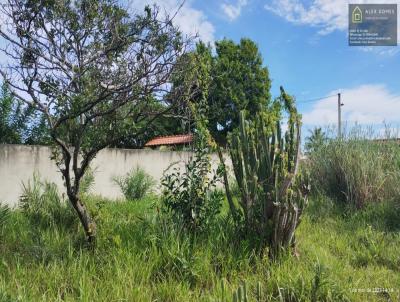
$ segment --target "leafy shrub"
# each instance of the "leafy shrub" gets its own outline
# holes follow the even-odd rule
[[[146,173],[146,171],[139,167],[135,167],[137,168],[132,170],[124,176],[116,177],[112,180],[119,186],[123,194],[127,200],[137,200],[143,198],[147,194],[151,192],[156,183],[154,179],[150,175]]]
[[[340,140],[334,139],[330,140],[324,145],[310,153],[307,163],[314,184],[313,188],[323,192],[334,198],[345,201],[359,208],[363,207],[367,202],[377,202],[394,198],[399,195],[399,189],[398,182],[400,178],[400,152],[398,144],[389,140],[384,142],[382,141],[371,140],[371,136],[364,133],[352,131],[349,135]]]
[[[60,197],[56,184],[46,181],[41,181],[39,174],[34,173],[32,181],[30,179],[27,184],[23,184],[23,192],[19,201],[22,211],[29,219],[32,223],[40,227],[46,228],[49,227],[59,226],[68,228],[76,222],[75,215],[72,208]]]
[[[198,135],[196,140],[201,140],[198,144],[194,155],[185,166],[184,172],[180,171],[179,167],[174,167],[172,173],[164,175],[161,181],[163,189],[163,195],[162,200],[166,209],[171,212],[175,219],[182,222],[185,227],[193,231],[201,231],[208,227],[214,220],[220,210],[224,195],[220,190],[216,190],[216,186],[221,174],[219,168],[211,178],[211,162],[207,145],[206,139]]]

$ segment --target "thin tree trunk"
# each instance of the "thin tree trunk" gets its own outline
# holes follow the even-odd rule
[[[86,207],[77,196],[71,196],[70,200],[73,206],[77,213],[84,230],[87,237],[87,241],[91,244],[95,244],[96,234],[96,225],[94,221],[91,217]]]

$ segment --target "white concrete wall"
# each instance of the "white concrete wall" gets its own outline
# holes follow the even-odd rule
[[[171,151],[160,151],[140,149],[103,149],[93,161],[91,166],[94,171],[95,182],[91,192],[112,199],[122,197],[119,187],[112,182],[112,177],[117,176],[124,175],[137,166],[141,167],[148,173],[158,181],[162,178],[163,173],[172,163],[179,162],[181,166],[191,157],[191,152]],[[22,182],[26,183],[32,176],[36,170],[42,178],[56,183],[61,192],[65,191],[61,175],[54,162],[50,159],[51,153],[50,148],[43,146],[11,145],[0,145],[0,202],[13,206],[17,204],[22,191]],[[213,166],[216,167],[218,161],[217,157],[213,154]]]

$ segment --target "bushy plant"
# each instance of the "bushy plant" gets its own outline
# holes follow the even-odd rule
[[[394,141],[389,140],[375,140],[373,134],[368,131],[360,129],[354,129],[341,139],[332,139],[328,141],[323,145],[309,154],[309,158],[306,163],[308,167],[314,184],[313,186],[314,190],[318,190],[336,199],[344,201],[359,208],[363,207],[367,202],[379,202],[384,200],[396,198],[399,194],[400,163],[400,152],[398,144]]]
[[[45,228],[58,226],[67,228],[73,225],[76,221],[76,219],[72,208],[61,198],[55,183],[41,180],[38,173],[34,173],[32,180],[28,180],[27,184],[22,184],[23,188],[23,192],[19,200],[19,204],[22,211],[34,225]]]
[[[216,190],[216,186],[220,178],[220,170],[212,171],[211,161],[207,139],[205,135],[198,133],[195,138],[196,140],[196,147],[194,155],[186,165],[183,172],[177,167],[172,167],[172,172],[164,175],[161,181],[163,192],[162,200],[165,207],[174,217],[175,220],[181,221],[186,228],[193,231],[200,231],[206,229],[214,220],[220,210],[223,198],[223,194],[220,190]]]
[[[132,170],[124,176],[114,177],[113,180],[120,188],[123,194],[127,200],[137,200],[143,198],[144,196],[152,191],[156,183],[153,177],[151,177],[143,168],[137,167]]]

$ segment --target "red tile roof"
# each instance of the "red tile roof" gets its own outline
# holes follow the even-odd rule
[[[146,147],[152,146],[167,145],[174,145],[190,143],[193,141],[193,135],[191,134],[186,134],[184,135],[175,135],[171,136],[157,137],[153,139],[152,139],[145,144]]]

